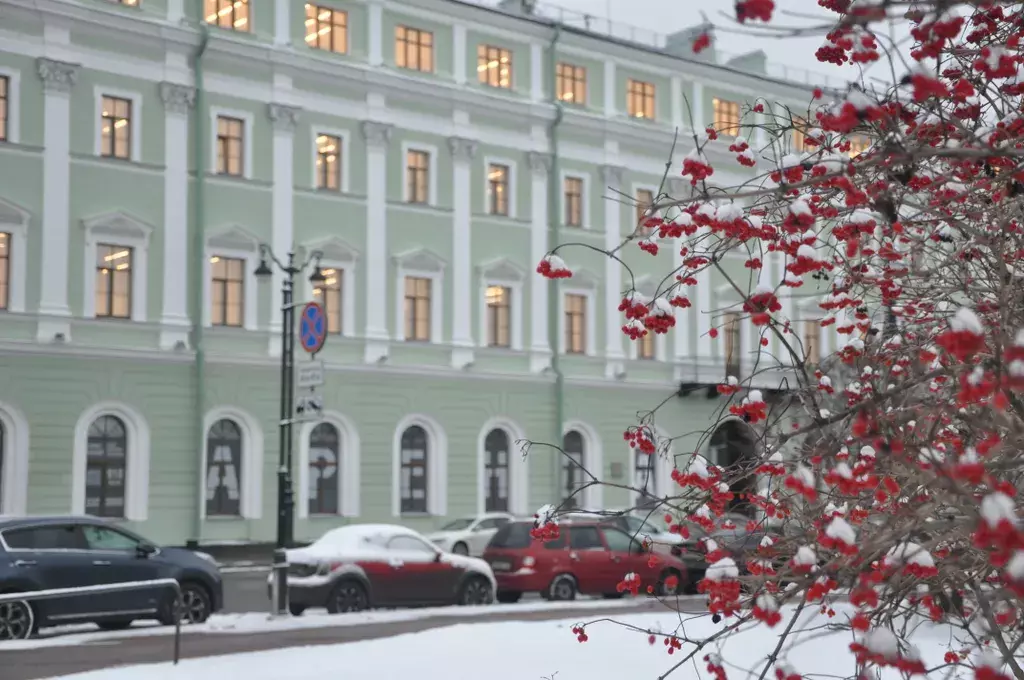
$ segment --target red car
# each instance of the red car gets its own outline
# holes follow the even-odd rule
[[[533,522],[513,522],[502,527],[491,540],[484,553],[484,558],[490,565],[497,583],[496,599],[500,602],[511,603],[519,600],[523,592],[539,592],[542,596],[555,600],[572,600],[579,593],[618,597],[617,585],[631,572],[640,578],[640,593],[647,593],[647,586],[653,586],[658,594],[670,595],[681,591],[685,584],[687,572],[686,564],[676,556],[659,554],[653,559],[639,541],[620,529],[598,522],[576,522],[560,526],[559,539],[547,542],[535,541],[530,535]]]

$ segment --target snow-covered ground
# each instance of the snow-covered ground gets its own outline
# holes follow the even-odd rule
[[[645,631],[684,632],[689,639],[702,640],[722,629],[723,624],[714,624],[707,615],[629,614],[625,612],[613,621],[605,620],[587,627],[588,642],[580,644],[571,630],[576,621],[516,622],[462,624],[389,638],[338,645],[299,648],[182,661],[178,667],[167,664],[129,667],[65,676],[60,680],[216,680],[237,676],[252,680],[321,680],[326,677],[342,677],[346,680],[415,679],[476,680],[484,676],[489,680],[656,680],[693,649],[691,643],[669,656],[661,639],[650,645]],[[849,635],[825,630],[829,620],[812,607],[803,613],[780,656],[803,677],[844,677],[854,672]],[[754,670],[757,677],[794,611],[787,608],[783,622],[771,630],[760,624],[727,638],[724,644],[711,643],[669,678],[706,677],[704,655],[713,651],[723,655],[729,677],[746,677],[746,671]],[[926,665],[938,665],[950,642],[949,629],[924,623],[909,640],[916,645]],[[849,605],[836,605],[837,617],[850,616]],[[881,678],[897,678],[897,673],[882,673]],[[774,668],[765,677],[775,678]]]
[[[182,630],[183,634],[247,634],[329,627],[357,626],[437,618],[494,615],[556,610],[560,609],[619,608],[627,609],[638,606],[642,601],[627,598],[620,600],[579,600],[572,602],[554,602],[546,601],[476,606],[457,606],[373,611],[354,614],[330,615],[324,610],[309,611],[300,617],[274,618],[264,613],[221,614],[212,616],[205,624],[184,626]],[[40,635],[30,640],[0,643],[0,651],[76,645],[114,639],[173,634],[173,627],[161,626],[153,622],[138,622],[130,630],[114,632],[101,632],[92,624],[43,629]],[[681,601],[703,602],[703,598],[682,597]]]

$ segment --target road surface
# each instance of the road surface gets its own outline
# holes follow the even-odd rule
[[[304,629],[263,633],[181,635],[181,658],[190,658],[251,652],[290,647],[335,644],[392,636],[463,623],[506,621],[534,621],[568,619],[590,620],[604,616],[618,617],[644,612],[665,611],[667,604],[654,600],[643,600],[634,607],[584,608],[568,606],[554,610],[513,612],[503,611],[492,614],[434,617],[408,621]],[[4,651],[0,642],[0,676],[4,680],[33,680],[117,666],[149,663],[170,664],[173,650],[173,635],[125,637],[59,647],[51,646],[36,649]],[[704,611],[703,598],[680,598],[678,610],[688,612]]]

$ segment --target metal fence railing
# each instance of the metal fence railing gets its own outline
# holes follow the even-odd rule
[[[175,609],[181,608],[181,591],[180,584],[173,578],[149,580],[89,586],[32,591],[4,594],[0,594],[0,604],[12,602],[28,602],[42,600],[51,600],[93,594],[104,594],[137,590],[161,588],[172,589],[175,594]],[[173,651],[173,664],[178,664],[180,656],[181,618],[180,612],[176,612]]]

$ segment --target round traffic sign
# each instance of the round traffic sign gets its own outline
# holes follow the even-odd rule
[[[309,302],[302,309],[299,322],[299,342],[303,349],[311,354],[316,354],[323,346],[326,339],[327,325],[325,313],[323,308],[318,302]]]

